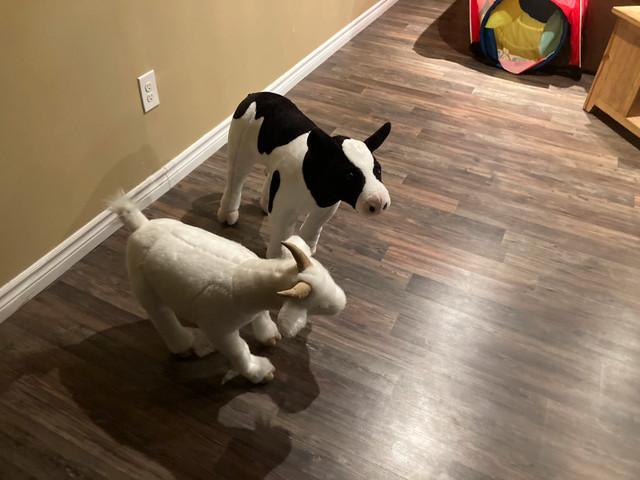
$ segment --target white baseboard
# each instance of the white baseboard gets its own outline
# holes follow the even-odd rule
[[[0,322],[4,321],[24,304],[52,283],[61,275],[112,234],[121,226],[114,214],[105,210],[63,242],[16,277],[0,288]],[[226,144],[228,131],[231,120],[230,116],[126,195],[144,208],[155,201],[218,150]],[[310,73],[318,66],[394,4],[398,0],[381,0],[311,53],[264,90],[284,94]]]
[[[350,23],[306,57],[269,86],[264,90],[284,94],[288,91],[344,45],[374,21],[398,1],[396,0],[380,0],[374,5],[360,16]]]

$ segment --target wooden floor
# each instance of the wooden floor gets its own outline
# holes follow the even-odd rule
[[[153,479],[504,479],[640,479],[640,152],[638,142],[602,115],[587,115],[581,108],[593,76],[584,76],[580,82],[557,76],[512,76],[478,62],[468,54],[466,0],[402,0],[292,90],[288,96],[326,131],[364,138],[386,120],[393,122],[392,134],[377,154],[393,201],[388,213],[368,220],[343,205],[324,231],[317,254],[347,293],[348,305],[338,317],[313,317],[301,336],[266,350],[246,335],[254,351],[269,357],[278,370],[270,385],[253,387],[241,379],[219,386],[227,365],[216,353],[193,362],[172,359],[130,292],[124,269],[125,232],[119,231],[0,327],[0,479],[42,478]],[[256,167],[247,185],[238,225],[224,228],[214,218],[226,178],[225,151],[218,152],[146,211],[150,217],[173,217],[242,242],[262,256],[266,250],[266,219],[258,208],[263,172]]]

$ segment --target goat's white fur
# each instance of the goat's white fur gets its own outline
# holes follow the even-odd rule
[[[282,259],[262,259],[240,244],[173,219],[148,220],[135,204],[123,198],[112,203],[110,207],[131,232],[127,244],[127,267],[132,289],[171,352],[178,354],[189,354],[194,348],[193,332],[181,324],[177,316],[196,323],[214,347],[231,361],[233,370],[225,379],[238,373],[255,383],[272,380],[275,369],[268,359],[252,355],[238,331],[241,327],[251,322],[256,339],[268,345],[273,345],[280,337],[278,328],[269,315],[269,309],[279,309],[278,326],[284,336],[294,336],[306,325],[307,313],[336,314],[344,308],[346,300],[343,290],[337,286],[325,268],[317,261],[309,258],[312,265],[300,273],[291,253]],[[311,285],[311,293],[304,298],[295,298],[282,295],[301,281]],[[301,238],[293,236],[288,241],[310,257],[309,248]]]

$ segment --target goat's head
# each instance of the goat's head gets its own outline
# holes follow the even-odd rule
[[[277,293],[286,299],[278,315],[278,325],[281,332],[285,337],[294,337],[306,324],[307,314],[313,314],[334,315],[340,312],[346,304],[346,297],[343,290],[336,284],[327,270],[318,262],[311,259],[309,249],[305,242],[299,236],[294,236],[282,243],[292,255],[296,263],[298,272],[295,285],[289,289]]]

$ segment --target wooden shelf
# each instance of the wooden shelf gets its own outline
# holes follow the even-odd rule
[[[640,137],[640,6],[629,6],[625,7],[614,7],[613,12],[617,18],[615,27],[587,98],[584,105],[584,110],[591,111],[594,106],[598,107],[636,135]]]

